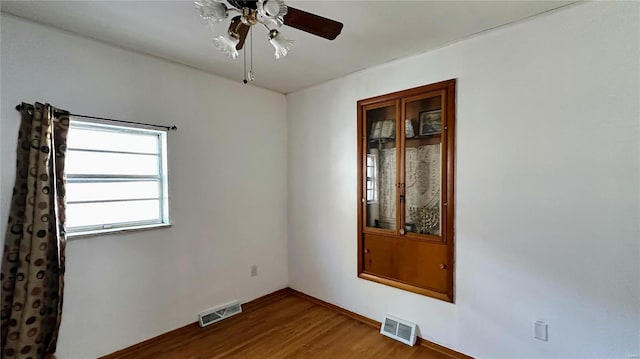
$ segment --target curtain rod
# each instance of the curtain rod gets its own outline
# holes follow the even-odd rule
[[[163,128],[167,130],[172,130],[177,131],[177,126],[173,125],[174,126],[167,126],[152,124],[138,122],[118,120],[114,119],[85,115],[69,113],[62,111],[56,111],[55,114],[56,115],[64,114],[69,116],[101,120],[121,123],[141,125],[160,128]],[[18,111],[22,111],[24,105],[20,104],[14,108]]]

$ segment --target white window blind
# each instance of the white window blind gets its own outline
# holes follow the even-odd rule
[[[67,207],[66,212],[66,226],[69,236],[92,233],[110,232],[116,230],[144,228],[169,224],[169,214],[167,190],[167,155],[166,132],[144,128],[88,122],[77,120],[72,117],[67,142],[67,153],[65,161]]]

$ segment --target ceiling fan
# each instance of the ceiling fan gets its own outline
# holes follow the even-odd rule
[[[195,5],[201,17],[212,24],[222,21],[228,17],[230,13],[234,12],[239,14],[232,18],[227,33],[217,37],[213,40],[216,47],[228,56],[235,59],[239,56],[238,50],[242,49],[248,34],[253,25],[262,24],[268,32],[268,40],[274,46],[276,59],[286,56],[294,41],[286,39],[277,29],[285,25],[331,40],[335,39],[341,32],[343,24],[333,20],[301,10],[287,6],[283,0],[227,0],[230,7],[222,0],[197,0]]]

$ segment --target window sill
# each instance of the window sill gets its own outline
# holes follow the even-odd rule
[[[161,223],[157,224],[149,224],[136,226],[117,228],[103,229],[86,231],[78,232],[67,233],[67,240],[73,240],[81,238],[88,237],[103,235],[108,234],[124,234],[128,232],[132,232],[136,231],[167,227],[171,227],[173,225],[169,223]]]

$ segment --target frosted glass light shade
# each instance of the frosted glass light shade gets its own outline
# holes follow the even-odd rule
[[[237,44],[239,43],[239,39],[233,36],[228,33],[224,35],[219,36],[213,39],[213,42],[217,49],[232,59],[235,59],[240,55],[236,49]]]
[[[294,44],[294,40],[289,40],[285,38],[276,30],[271,30],[269,34],[269,42],[275,47],[275,51],[274,58],[279,59],[282,57],[286,56],[288,52]]]
[[[195,6],[200,16],[210,22],[219,22],[228,17],[227,6],[223,3],[216,0],[200,0],[195,2]]]
[[[267,25],[271,25],[277,27],[281,27],[284,22],[284,16],[288,13],[288,8],[284,1],[285,0],[258,0],[257,5],[257,10],[260,20]]]

